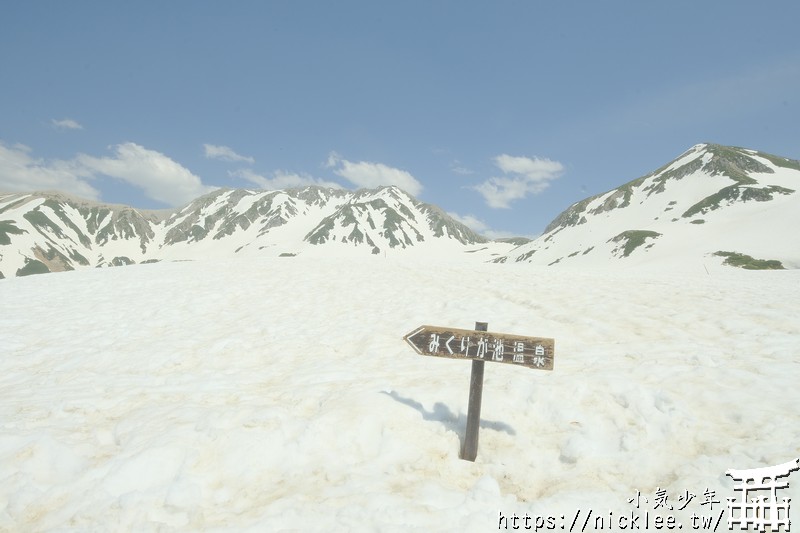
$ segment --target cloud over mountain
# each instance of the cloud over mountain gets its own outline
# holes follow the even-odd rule
[[[540,193],[548,187],[551,181],[559,178],[565,168],[561,163],[544,158],[516,156],[502,154],[494,158],[495,165],[503,172],[504,176],[498,177],[492,177],[473,188],[483,196],[489,206],[493,208],[510,208],[511,202],[522,199],[530,195]]]
[[[334,188],[341,188],[340,184],[320,179],[304,173],[295,173],[279,170],[272,173],[271,177],[262,175],[249,169],[238,169],[233,171],[229,171],[229,176],[246,180],[264,190],[272,190],[302,187],[314,185],[323,187]]]
[[[229,147],[208,144],[204,144],[204,153],[206,158],[211,159],[216,159],[229,162],[243,162],[251,164],[255,162],[254,158],[249,156],[244,156],[237,153]]]
[[[100,192],[91,184],[105,177],[120,180],[140,189],[150,198],[169,206],[179,206],[215,189],[202,183],[201,179],[186,168],[164,154],[131,142],[122,143],[111,147],[113,155],[102,158],[81,153],[69,160],[45,160],[32,157],[30,148],[20,144],[8,146],[0,142],[0,190],[15,191],[46,190],[57,190],[96,200],[100,198]]]
[[[335,174],[346,179],[355,185],[362,188],[373,188],[386,185],[395,185],[415,196],[422,192],[423,186],[416,178],[407,171],[395,168],[379,163],[362,161],[358,162],[352,162],[342,158],[335,152],[331,152],[325,165],[333,170]]]
[[[148,197],[170,206],[176,206],[186,203],[199,196],[212,191],[216,188],[203,185],[200,178],[181,165],[162,153],[145,148],[135,143],[129,142],[111,147],[114,151],[114,157],[95,157],[79,153],[75,160],[77,164],[76,170],[81,174],[90,177],[97,175],[103,175],[122,180],[143,190]]]
[[[9,146],[0,141],[0,190],[7,191],[58,190],[95,200],[99,199],[101,193],[76,172],[73,164],[67,161],[57,160],[50,161],[33,157],[31,148],[21,144],[16,144]]]

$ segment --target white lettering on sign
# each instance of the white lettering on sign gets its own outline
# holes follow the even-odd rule
[[[552,339],[519,336],[468,330],[452,329],[429,326],[422,326],[404,338],[419,354],[456,358],[463,358],[508,363],[540,369],[552,369],[553,349]]]
[[[455,339],[455,336],[453,335],[446,341],[445,346],[450,354],[452,354],[454,353],[450,346],[451,341]]]
[[[471,342],[471,336],[458,336],[451,334],[443,341],[441,333],[431,333],[427,346],[429,353],[434,354],[445,351],[451,355],[455,354],[454,347],[465,357],[470,357],[469,349],[476,346],[476,353],[472,356],[483,359],[488,357],[494,361],[505,361],[506,350],[503,339],[479,336],[477,343]],[[524,356],[526,348],[525,341],[511,341],[510,350],[511,362],[525,364]],[[546,366],[546,354],[545,347],[540,344],[528,345],[528,349],[533,351],[532,364],[538,367]]]
[[[485,337],[481,337],[479,340],[477,347],[478,348],[477,357],[482,358],[484,358],[486,354],[486,350],[488,343],[487,339]]]
[[[524,363],[524,358],[523,354],[524,350],[524,343],[520,341],[515,341],[513,347],[514,352],[513,355],[513,363]]]
[[[440,340],[439,341],[440,336],[436,334],[431,334],[431,337],[429,347],[429,351],[432,353],[438,351]]]
[[[502,339],[495,339],[493,351],[493,360],[498,361],[503,361],[504,347]]]

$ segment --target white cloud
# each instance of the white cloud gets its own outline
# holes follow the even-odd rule
[[[459,160],[454,160],[451,164],[450,168],[452,172],[461,175],[469,175],[474,174],[474,171],[463,166]]]
[[[206,144],[204,144],[205,157],[211,159],[217,159],[232,162],[245,162],[251,164],[255,163],[254,157],[244,156],[237,153],[232,149],[226,146],[221,146]]]
[[[499,230],[495,230],[489,227],[485,222],[470,214],[464,215],[460,215],[454,212],[447,212],[448,215],[457,221],[465,225],[474,231],[490,239],[496,239],[520,236],[510,232]]]
[[[312,185],[331,188],[342,188],[338,183],[326,181],[304,174],[291,173],[279,170],[272,173],[272,177],[266,177],[256,173],[248,169],[233,170],[228,173],[232,177],[244,179],[256,185],[260,188],[268,190],[278,190],[282,189],[303,187]]]
[[[457,221],[465,225],[474,231],[482,234],[486,231],[490,229],[488,225],[476,217],[472,215],[460,215],[454,212],[447,212],[448,215]]]
[[[0,141],[0,190],[11,192],[29,192],[47,190],[57,190],[93,200],[99,200],[99,192],[79,176],[73,164],[63,161],[48,161],[33,158],[29,147],[19,144],[8,147]]]
[[[490,207],[497,208],[509,208],[512,201],[522,199],[531,194],[538,194],[547,188],[552,180],[556,179],[560,176],[564,169],[561,163],[549,159],[514,156],[503,154],[494,158],[495,165],[506,175],[501,177],[493,177],[476,186],[472,187],[482,195]]]
[[[80,154],[75,159],[79,171],[88,176],[103,175],[122,180],[134,186],[141,188],[148,197],[171,206],[179,206],[216,189],[202,184],[201,180],[184,167],[160,152],[147,149],[135,143],[128,142],[111,147],[116,151],[114,157],[101,158]]]
[[[512,156],[503,154],[494,158],[496,165],[505,173],[513,173],[523,175],[529,179],[535,181],[546,181],[552,179],[554,174],[560,173],[563,169],[561,163],[546,159]]]
[[[423,185],[408,172],[379,163],[367,162],[353,162],[343,159],[336,152],[331,152],[325,165],[333,170],[335,174],[346,179],[358,187],[373,188],[385,185],[396,185],[413,196],[417,196],[423,189]]]
[[[52,119],[51,123],[55,129],[61,129],[78,130],[83,129],[82,125],[76,121],[68,118],[64,118],[66,119],[58,120]]]
[[[22,145],[7,146],[0,142],[0,190],[32,192],[38,190],[56,190],[99,201],[101,195],[88,181],[104,176],[121,180],[141,189],[149,198],[171,206],[183,205],[201,195],[212,191],[216,188],[203,185],[200,179],[183,166],[161,153],[130,142],[111,147],[115,152],[112,157],[97,157],[81,154],[70,160],[45,161],[31,157],[29,148]]]

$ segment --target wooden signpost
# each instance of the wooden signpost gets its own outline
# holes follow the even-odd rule
[[[473,462],[477,454],[484,367],[484,361],[492,361],[543,370],[552,370],[554,357],[554,339],[548,338],[523,336],[488,332],[488,323],[477,322],[474,330],[432,326],[421,326],[403,338],[418,354],[430,356],[472,360],[472,365],[466,433],[461,458]]]

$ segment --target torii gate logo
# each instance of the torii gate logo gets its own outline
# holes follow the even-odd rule
[[[741,491],[741,501],[734,498],[727,498],[728,520],[728,530],[734,530],[734,524],[739,524],[742,531],[748,529],[751,524],[757,532],[764,533],[769,525],[771,530],[778,531],[782,524],[786,532],[790,531],[791,522],[789,516],[790,498],[783,498],[779,504],[776,492],[789,486],[788,480],[779,482],[779,478],[785,478],[793,471],[799,470],[800,458],[789,462],[774,466],[744,470],[729,469],[725,472],[735,481],[742,482],[734,485],[734,490]],[[769,498],[761,495],[748,498],[750,492],[770,490]],[[734,515],[734,510],[739,510],[739,516]]]

